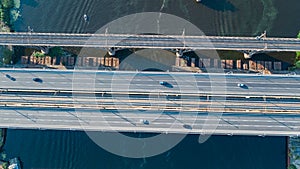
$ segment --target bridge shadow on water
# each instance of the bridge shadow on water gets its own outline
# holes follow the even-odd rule
[[[201,3],[202,4],[214,10],[221,11],[229,11],[233,12],[237,11],[237,9],[232,3],[227,0],[202,0]]]

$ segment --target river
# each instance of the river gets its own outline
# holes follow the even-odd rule
[[[289,37],[296,37],[300,28],[299,15],[298,16],[300,0],[291,0],[287,1],[277,0],[203,0],[203,3],[198,4],[193,0],[100,0],[22,0],[20,11],[21,17],[15,24],[16,31],[27,31],[28,25],[36,32],[58,32],[81,33],[93,33],[106,24],[120,17],[131,14],[141,12],[162,12],[172,14],[186,19],[194,24],[198,27],[207,35],[255,36],[267,29],[268,36]],[[83,17],[84,13],[88,15],[91,21],[88,24],[84,22]]]
[[[202,144],[198,144],[198,135],[189,135],[180,143],[175,147],[169,151],[157,156],[143,159],[133,159],[117,156],[109,153],[98,146],[83,132],[71,131],[61,131],[17,130],[8,130],[7,138],[5,147],[8,157],[20,156],[23,162],[24,169],[36,169],[40,168],[47,169],[131,169],[217,169],[265,169],[269,168],[276,169],[282,169],[286,167],[286,139],[283,137],[262,137],[240,136],[214,136]]]
[[[197,26],[207,35],[246,36],[255,36],[267,29],[268,36],[285,37],[295,37],[300,29],[299,12],[300,0],[285,1],[281,0],[203,0],[203,4],[198,4],[193,0],[66,0],[22,0],[20,11],[21,16],[14,26],[16,31],[27,31],[28,25],[36,32],[58,32],[81,33],[93,33],[106,24],[122,16],[139,12],[161,12],[173,14],[188,20]],[[197,143],[197,135],[189,135],[179,144],[171,150],[158,156],[144,159],[132,159],[120,157],[109,153],[97,146],[84,132],[70,131],[8,130],[5,148],[8,157],[19,156],[23,162],[24,169],[35,169],[39,168],[48,169],[81,169],[85,168],[94,169],[98,168],[109,169],[130,169],[134,168],[151,169],[164,169],[168,168],[179,169],[201,169],[264,169],[268,168],[281,169],[286,167],[286,139],[282,137],[258,137],[236,136],[213,136],[206,142],[202,144]],[[82,18],[87,13],[91,20],[87,24]]]

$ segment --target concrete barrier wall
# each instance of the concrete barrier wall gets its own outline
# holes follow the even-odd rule
[[[187,66],[194,67],[198,67],[203,69],[208,68],[217,68],[230,69],[251,70],[274,70],[278,71],[282,70],[283,62],[263,61],[241,60],[222,60],[206,58],[191,58],[190,62],[182,58],[177,58],[176,62],[176,66],[187,67]],[[76,64],[79,66],[85,66],[96,67],[94,66],[103,67],[109,67],[118,68],[120,63],[119,58],[113,57],[78,57],[78,58],[70,56],[71,57],[61,57],[59,58],[47,56],[45,57],[39,58],[32,56],[21,56],[21,64],[31,64],[35,65],[39,64],[44,65],[57,65],[74,66]]]

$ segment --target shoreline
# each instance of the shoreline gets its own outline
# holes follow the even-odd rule
[[[7,129],[6,128],[2,128],[1,130],[0,128],[1,132],[0,137],[1,137],[0,142],[0,150],[1,152],[5,144],[6,139]]]

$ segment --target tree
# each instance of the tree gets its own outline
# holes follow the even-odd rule
[[[296,169],[298,168],[294,165],[292,164],[287,168],[290,169]]]
[[[13,53],[14,52],[6,48],[4,48],[3,53],[3,63],[6,64],[10,64],[12,60]]]
[[[62,55],[63,53],[63,51],[61,47],[54,47],[50,49],[49,50],[49,56],[53,57],[57,57]]]
[[[14,1],[10,0],[2,0],[2,4],[4,8],[13,8],[14,6]]]

